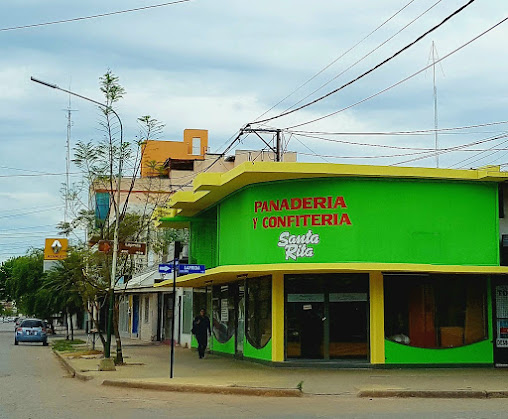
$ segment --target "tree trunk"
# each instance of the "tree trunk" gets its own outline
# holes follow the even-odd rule
[[[94,309],[90,310],[87,305],[86,310],[89,315],[91,320],[94,327],[91,329],[95,328],[96,329],[102,344],[103,348],[103,352],[104,352],[106,344],[106,340],[103,335],[100,329],[100,326],[98,322],[95,318],[93,314],[93,310]]]
[[[74,330],[73,323],[72,314],[68,315],[70,316],[70,324],[71,336],[71,340],[74,341]]]
[[[121,339],[119,331],[119,303],[116,299],[114,303],[113,316],[113,325],[116,342],[116,364],[121,365],[125,364],[124,363],[122,345]]]
[[[66,308],[65,317],[66,334],[66,340],[69,340],[69,331],[68,312]]]

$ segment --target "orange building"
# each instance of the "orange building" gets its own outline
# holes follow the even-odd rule
[[[208,131],[196,129],[185,129],[183,141],[171,141],[149,140],[142,144],[142,154],[141,177],[168,177],[169,173],[172,169],[181,170],[193,170],[194,161],[199,160],[204,160],[208,149]]]

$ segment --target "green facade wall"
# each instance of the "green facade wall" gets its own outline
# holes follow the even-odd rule
[[[295,235],[304,235],[310,230],[319,236],[319,243],[310,245],[315,253],[312,257],[299,257],[296,262],[318,262],[325,263],[342,262],[418,263],[469,265],[499,265],[497,185],[493,183],[387,179],[329,178],[325,179],[300,180],[257,184],[243,189],[221,202],[219,212],[218,265],[281,263],[295,262],[293,259],[285,260],[285,248],[278,246],[281,233],[285,231]],[[296,198],[333,197],[343,197],[346,208],[289,210],[262,212],[255,212],[255,202]],[[261,226],[265,217],[336,214],[339,220],[345,212],[351,224],[268,228]],[[254,218],[258,223],[254,229]]]
[[[217,266],[218,255],[217,240],[217,207],[214,207],[194,218],[191,223],[190,234],[190,246],[189,263],[194,264],[204,264],[207,269],[212,268]]]
[[[234,336],[230,338],[227,342],[223,343],[221,343],[216,339],[214,335],[212,335],[212,340],[210,349],[214,352],[227,354],[234,355],[235,353],[235,340]]]
[[[250,344],[246,338],[244,344],[244,357],[249,358],[268,361],[272,361],[272,340],[270,339],[264,347],[260,349],[257,349]]]

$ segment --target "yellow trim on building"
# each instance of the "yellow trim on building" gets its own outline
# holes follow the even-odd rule
[[[270,162],[246,162],[225,173],[204,173],[197,175],[193,183],[193,191],[185,191],[177,192],[171,198],[166,208],[178,209],[178,215],[185,216],[192,216],[209,207],[234,192],[246,186],[253,184],[285,180],[336,177],[404,178],[409,179],[436,179],[466,181],[503,182],[508,179],[508,172],[501,172],[499,168],[490,166],[476,170],[466,170],[381,166],[336,164],[328,163],[292,163]]]
[[[369,283],[370,317],[370,360],[371,364],[385,364],[385,349],[384,326],[384,294],[383,275],[381,271],[370,272]]]
[[[279,272],[272,275],[272,362],[283,362],[285,357],[284,352],[284,279],[284,275]]]
[[[290,273],[304,273],[308,272],[317,273],[352,272],[366,273],[375,272],[431,273],[466,274],[508,274],[508,266],[480,266],[446,265],[417,264],[403,263],[282,263],[276,264],[230,265],[207,269],[204,274],[191,274],[183,276],[177,278],[177,286],[186,287],[201,287],[226,283],[238,280],[238,275],[253,275],[251,277]],[[172,279],[153,285],[157,287],[163,287],[172,286]]]

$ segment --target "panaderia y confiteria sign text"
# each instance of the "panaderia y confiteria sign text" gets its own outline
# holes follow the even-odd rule
[[[254,231],[259,227],[263,229],[275,229],[297,227],[316,227],[331,226],[352,225],[349,216],[346,212],[339,213],[335,210],[347,208],[344,198],[340,196],[329,196],[325,197],[308,197],[254,202],[254,212],[262,216],[252,218]],[[285,260],[296,260],[300,257],[314,257],[314,245],[319,244],[321,236],[310,229],[304,234],[293,234],[289,231],[282,231],[279,236],[278,247],[285,248]],[[299,214],[287,214],[285,212],[309,210],[309,213]],[[313,210],[332,210],[329,212],[313,213]],[[265,213],[276,213],[285,211],[284,215],[269,215]]]

